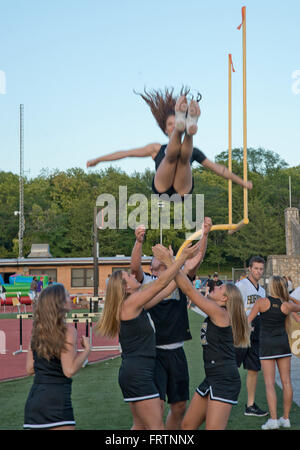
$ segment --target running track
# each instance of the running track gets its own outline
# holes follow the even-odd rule
[[[0,381],[16,378],[27,376],[25,369],[26,359],[26,352],[13,355],[13,354],[20,346],[19,319],[0,319],[0,333],[2,340],[0,336]],[[108,359],[119,355],[121,353],[117,350],[111,350],[107,351],[91,351],[87,361],[92,362]],[[32,319],[23,319],[22,322],[23,349],[27,349],[29,344],[32,327]],[[93,332],[92,337],[92,346],[118,345],[117,339],[108,339],[97,336]],[[86,334],[86,327],[85,323],[77,323],[78,345],[78,349],[82,348],[79,341],[81,336]],[[3,334],[1,331],[5,333],[5,348],[3,344]],[[5,350],[5,354],[3,354],[4,348]]]

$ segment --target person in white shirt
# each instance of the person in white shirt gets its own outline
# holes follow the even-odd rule
[[[259,358],[259,331],[260,319],[258,315],[252,322],[253,330],[250,337],[251,345],[249,348],[236,348],[237,363],[240,367],[243,362],[243,366],[247,371],[247,379],[246,383],[247,387],[247,402],[244,414],[248,416],[253,416],[262,417],[268,415],[268,412],[260,409],[255,403],[255,397],[258,373],[261,369],[261,364]],[[259,281],[262,277],[264,272],[265,262],[263,258],[259,256],[253,256],[249,262],[249,273],[247,277],[237,282],[236,285],[239,289],[242,295],[246,314],[249,315],[257,299],[266,296],[265,290],[259,283]]]
[[[290,297],[294,298],[295,299],[300,301],[300,286],[298,286],[295,290],[290,293]]]

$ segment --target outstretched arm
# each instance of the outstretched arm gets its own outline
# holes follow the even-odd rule
[[[294,302],[296,304],[300,305],[300,301],[295,298],[291,296],[289,297],[290,299],[290,301]]]
[[[207,246],[208,235],[211,228],[212,224],[211,218],[207,217],[205,217],[202,227],[202,237],[200,241],[199,252],[196,256],[192,259],[187,260],[183,270],[183,272],[188,275],[192,280],[196,274],[196,273],[204,258],[206,252]]]
[[[197,306],[214,320],[220,326],[227,326],[227,314],[225,310],[218,305],[215,301],[211,300],[206,297],[202,296],[194,287],[182,270],[176,274],[175,280],[177,285],[193,303]],[[153,248],[153,254],[160,260],[165,263],[167,267],[170,267],[171,261],[170,256],[170,252],[166,248],[159,244]],[[200,244],[199,241],[194,247],[199,248]]]
[[[251,323],[258,314],[260,311],[261,298],[259,298],[255,303],[252,308],[251,311],[248,316],[248,323],[251,324]]]
[[[211,161],[210,160],[206,158],[202,163],[203,166],[211,170],[218,175],[226,179],[229,179],[238,184],[248,189],[252,189],[252,182],[250,181],[246,181],[246,182],[241,178],[235,174],[233,172],[229,171],[227,167]]]
[[[300,315],[298,313],[294,312],[291,313],[292,316],[296,322],[300,323]]]
[[[162,272],[159,278],[152,283],[149,283],[145,288],[138,291],[130,295],[126,300],[123,305],[123,320],[129,320],[129,318],[134,317],[138,314],[141,309],[164,289],[173,279],[188,258],[194,257],[198,250],[198,243],[192,247],[186,247],[183,251],[178,259],[174,261],[171,260],[170,264],[166,270]],[[155,304],[159,302],[163,298],[157,297]],[[154,306],[153,302],[151,302],[151,306]],[[168,250],[169,256],[170,254]],[[124,317],[128,317],[125,319]]]
[[[87,358],[90,352],[90,346],[89,339],[85,336],[81,336],[81,342],[83,346],[83,350],[80,354],[77,350],[77,333],[73,326],[72,327],[68,327],[66,335],[66,350],[61,353],[61,362],[63,371],[66,377],[71,378],[82,366],[84,362]]]
[[[136,228],[135,233],[136,239],[131,255],[131,263],[130,267],[131,269],[131,273],[135,275],[137,281],[142,282],[144,276],[141,264],[142,253],[142,249],[144,238],[146,231],[145,227],[144,225],[140,225],[140,226]]]
[[[157,143],[153,143],[145,146],[130,150],[124,150],[118,151],[87,161],[87,167],[96,166],[98,163],[103,162],[113,161],[121,159],[128,157],[147,157],[151,156],[154,159],[158,152],[161,146],[162,145]]]
[[[176,275],[175,280],[177,285],[194,304],[205,313],[219,326],[228,326],[228,320],[226,310],[218,305],[215,301],[205,297],[196,290],[190,281],[182,271],[181,271]]]

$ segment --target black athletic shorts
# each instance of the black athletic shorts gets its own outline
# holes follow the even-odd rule
[[[196,390],[197,393],[203,397],[210,395],[210,400],[220,401],[226,403],[233,404],[233,405],[238,403],[238,397],[240,392],[241,386],[241,382],[239,372],[237,367],[234,363],[233,365],[224,365],[211,369],[205,369],[206,377]]]
[[[75,423],[71,399],[71,384],[58,384],[60,383],[38,384],[33,383],[25,405],[25,415],[23,428],[30,429],[44,429],[70,425],[74,427]]]
[[[174,194],[178,194],[176,190],[175,190],[173,186],[172,186],[166,191],[162,193],[158,192],[155,186],[154,182],[154,178],[153,177],[152,184],[152,190],[154,193],[155,194],[159,195],[168,194],[166,195],[171,196]],[[194,187],[194,178],[192,178],[192,185],[191,189],[188,193],[188,194],[192,194]],[[182,200],[184,200],[184,197],[181,197]]]
[[[172,350],[168,350],[156,348],[157,353],[155,371],[155,383],[159,391],[160,397],[162,400],[166,401],[166,395],[168,399],[168,403],[172,404],[177,402],[189,400],[189,377],[188,366],[185,353],[183,347]]]
[[[261,370],[261,365],[259,355],[259,342],[260,322],[260,318],[256,317],[252,322],[254,329],[251,333],[250,338],[250,347],[246,348],[240,348],[242,347],[235,348],[237,364],[239,368],[243,362],[244,369],[248,370],[257,371],[257,372]]]
[[[155,358],[129,357],[123,359],[119,372],[119,384],[122,391],[125,402],[133,402],[145,400],[157,397],[159,397],[159,393],[154,381]]]

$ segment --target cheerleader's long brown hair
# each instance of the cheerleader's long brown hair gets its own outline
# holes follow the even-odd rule
[[[234,285],[229,283],[230,284],[226,284],[225,294],[227,297],[226,308],[229,314],[230,322],[232,329],[234,344],[237,347],[250,347],[250,328],[244,308],[244,304],[241,293],[238,288]]]
[[[168,117],[175,114],[175,106],[177,98],[182,95],[186,95],[190,92],[190,88],[183,86],[181,89],[179,96],[174,96],[174,88],[165,88],[165,90],[153,90],[147,91],[145,87],[144,93],[133,92],[138,95],[148,104],[155,119],[162,132],[166,135],[166,122]]]
[[[34,310],[32,335],[31,340],[31,349],[36,352],[38,356],[49,360],[54,357],[60,359],[62,351],[66,350],[66,334],[67,328],[65,318],[67,311],[67,294],[63,285],[59,284],[55,284],[47,287],[41,292]]]
[[[106,336],[112,338],[116,336],[119,333],[121,320],[120,317],[122,305],[124,301],[129,296],[126,292],[126,282],[122,276],[122,270],[118,270],[113,272],[109,279],[107,286],[106,293],[105,302],[102,315],[94,327],[95,331],[103,336]]]

